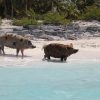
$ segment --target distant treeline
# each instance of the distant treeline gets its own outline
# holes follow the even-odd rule
[[[84,12],[87,6],[92,5],[100,0],[0,0],[0,15],[2,18],[6,17],[10,18],[12,17],[16,17],[31,16],[26,13],[30,10],[30,9],[34,11],[35,13],[42,14],[47,13],[49,11],[56,11],[60,13],[66,13],[66,17],[71,17],[71,15],[75,15],[70,13],[75,13],[77,14],[79,10],[80,13]],[[71,10],[76,10],[76,12],[74,11],[72,12]]]
[[[46,23],[55,23],[66,24],[66,21],[71,20],[83,19],[84,20],[92,20],[90,19],[96,20],[100,20],[100,0],[0,0],[0,17],[3,18],[11,18],[15,19],[14,24],[20,25],[29,24],[37,24],[38,20],[43,20],[45,24]],[[30,22],[29,20],[30,18]]]

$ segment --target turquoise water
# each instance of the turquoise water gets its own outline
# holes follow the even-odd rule
[[[74,64],[60,63],[51,63],[45,62],[47,63],[35,63],[30,66],[34,66],[35,67],[27,68],[2,68],[2,66],[1,65],[0,72],[0,100],[100,100],[100,63],[83,63],[77,64],[79,63]]]

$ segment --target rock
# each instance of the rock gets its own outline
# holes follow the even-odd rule
[[[27,34],[23,37],[30,39],[30,40],[34,40],[34,36],[29,34]]]
[[[12,29],[14,30],[12,31],[22,31],[23,29],[23,27],[17,27]]]
[[[30,31],[31,35],[35,35],[33,36],[38,37],[43,34],[44,34],[43,30],[35,29]]]
[[[38,39],[39,38],[44,38],[49,40],[53,40],[68,39],[74,40],[75,39],[95,37],[99,37],[100,35],[100,22],[98,21],[89,21],[91,22],[87,21],[89,22],[85,21],[74,21],[68,25],[51,25],[53,24],[45,25],[26,25],[22,27],[23,26],[16,26],[10,25],[10,22],[8,21],[3,21],[3,23],[0,27],[0,34],[7,33],[11,33],[20,35],[24,36],[28,35],[28,37],[32,37],[31,36]]]
[[[26,25],[22,27],[29,30],[37,29],[40,27],[37,25]]]
[[[56,40],[60,40],[62,39],[57,36],[53,36],[44,34],[40,36],[39,37],[39,38],[51,41]]]
[[[30,31],[26,30],[21,30],[23,31],[13,31],[12,33],[24,36],[24,35],[29,34],[30,34]]]
[[[100,27],[94,26],[89,26],[91,27],[87,27],[86,31],[91,32],[92,31],[93,32],[100,31]]]

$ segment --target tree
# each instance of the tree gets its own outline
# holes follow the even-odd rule
[[[65,14],[66,19],[77,19],[80,12],[77,8],[76,4],[75,4],[71,2],[70,4],[66,4],[66,11],[65,9],[66,14],[65,12],[66,16]]]
[[[76,4],[78,9],[81,13],[85,11],[86,7],[86,3],[85,0],[76,0]]]
[[[14,13],[14,0],[11,0],[11,16],[13,19]]]
[[[86,5],[90,6],[88,5],[93,5],[95,2],[95,0],[85,0],[86,4]]]
[[[4,8],[4,17],[7,17],[7,9],[6,0],[3,0]]]

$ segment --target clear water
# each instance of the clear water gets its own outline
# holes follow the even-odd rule
[[[100,100],[100,64],[99,62],[93,63],[78,63],[74,64],[60,63],[51,63],[48,62],[44,63],[35,63],[30,66],[34,66],[35,67],[25,68],[2,68],[2,66],[1,65],[0,72],[0,100]]]

